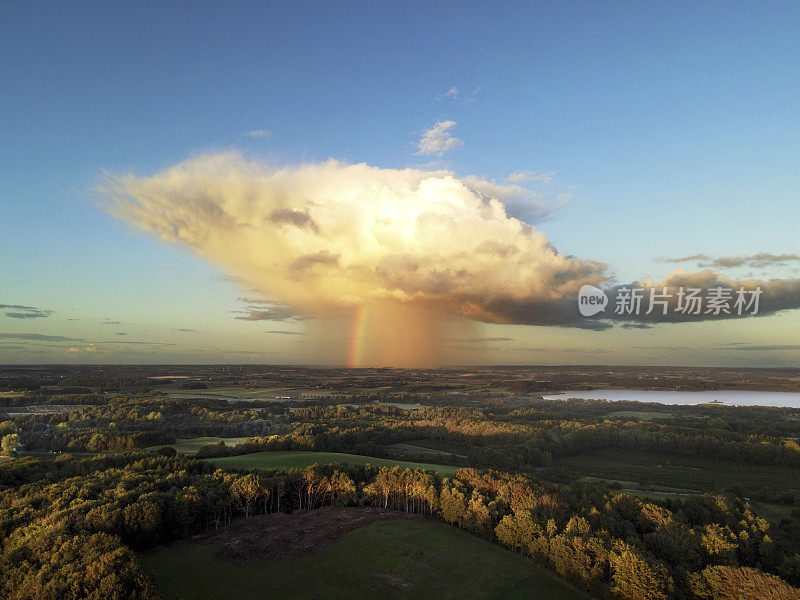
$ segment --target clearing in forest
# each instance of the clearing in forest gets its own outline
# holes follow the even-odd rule
[[[351,508],[295,512],[288,516],[245,519],[234,524],[229,530],[164,547],[140,556],[143,566],[154,578],[165,600],[195,600],[213,598],[220,600],[244,600],[260,598],[348,600],[429,600],[462,600],[466,598],[517,600],[527,599],[578,600],[583,597],[524,557],[438,521],[418,517],[404,518],[380,510]],[[230,557],[243,549],[246,560]],[[318,519],[335,521],[330,525],[323,525]],[[322,526],[322,533],[314,534],[313,529]],[[259,530],[265,539],[259,541]]]

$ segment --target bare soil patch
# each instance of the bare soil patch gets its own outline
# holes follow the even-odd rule
[[[325,507],[308,511],[296,511],[290,514],[278,513],[256,516],[241,520],[211,535],[219,547],[219,552],[225,556],[242,560],[257,558],[276,558],[318,552],[347,532],[377,521],[404,518],[422,518],[418,515],[409,515],[391,510],[373,507],[357,508]]]

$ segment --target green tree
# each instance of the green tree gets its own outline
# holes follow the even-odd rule
[[[236,479],[231,486],[231,492],[237,505],[247,518],[250,514],[258,500],[270,493],[265,488],[259,476],[252,473],[243,476]]]
[[[4,455],[11,456],[15,456],[19,443],[19,435],[15,433],[6,435],[2,438],[2,450]]]

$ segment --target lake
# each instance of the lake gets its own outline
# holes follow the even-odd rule
[[[692,392],[688,391],[668,391],[608,389],[604,390],[570,391],[543,395],[544,399],[554,400],[574,398],[585,399],[604,399],[610,401],[626,401],[649,402],[676,405],[690,405],[710,403],[716,400],[726,405],[733,406],[767,406],[800,408],[800,392],[747,391],[735,390],[701,391]]]

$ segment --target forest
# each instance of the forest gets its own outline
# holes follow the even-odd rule
[[[187,386],[184,380],[158,387],[137,376],[136,386],[85,379],[60,386],[27,386],[1,398],[0,516],[2,595],[3,599],[162,598],[159,588],[141,565],[140,553],[265,514],[289,513],[329,507],[378,508],[440,521],[529,558],[587,597],[628,599],[707,598],[800,598],[800,410],[788,408],[659,405],[579,400],[547,400],[508,384],[461,390],[398,391],[386,385],[313,395],[313,383],[323,376],[306,372],[307,391],[271,391],[272,398],[192,396],[221,386],[206,376],[197,376],[207,387]],[[268,456],[285,457],[293,452],[319,453],[320,463],[297,468],[268,462],[246,469],[223,457]],[[449,466],[441,471],[390,465],[408,460]],[[241,381],[226,381],[230,395]]]

